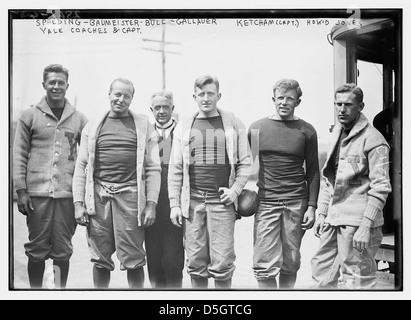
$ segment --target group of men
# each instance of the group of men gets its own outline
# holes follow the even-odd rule
[[[28,238],[25,249],[28,260],[27,270],[31,288],[42,288],[45,260],[52,259],[61,289],[66,287],[70,258],[73,252],[72,240],[77,224],[86,227],[95,288],[109,288],[111,272],[115,267],[112,257],[115,252],[122,270],[126,270],[129,288],[136,289],[144,288],[146,262],[151,287],[158,289],[181,289],[183,285],[183,270],[185,265],[194,289],[208,289],[210,277],[214,279],[215,289],[230,290],[235,267],[234,232],[238,208],[238,198],[250,177],[253,160],[259,162],[258,183],[259,208],[254,215],[253,271],[260,289],[294,288],[301,259],[300,247],[305,231],[313,227],[320,240],[318,251],[312,259],[313,288],[328,289],[345,285],[350,288],[373,288],[377,285],[375,254],[382,240],[383,208],[391,187],[389,179],[389,146],[381,134],[370,125],[361,111],[364,107],[362,90],[353,84],[347,84],[337,89],[334,98],[338,123],[334,127],[327,159],[321,173],[319,168],[317,134],[313,126],[295,115],[295,109],[300,105],[302,91],[297,81],[284,78],[275,84],[273,90],[274,114],[253,123],[247,130],[242,121],[232,113],[216,106],[221,97],[218,78],[206,74],[195,79],[193,96],[198,108],[191,117],[177,121],[173,117],[174,106],[173,93],[166,91],[155,92],[151,98],[151,110],[156,122],[152,124],[148,117],[129,110],[136,89],[130,80],[118,77],[111,83],[108,96],[110,109],[90,121],[64,97],[68,88],[68,69],[56,64],[44,68],[43,84],[46,94],[37,105],[25,111],[18,121],[13,149],[13,175],[19,211],[27,216]],[[320,193],[320,177],[324,182]]]

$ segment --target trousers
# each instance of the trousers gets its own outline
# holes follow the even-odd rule
[[[337,288],[340,275],[341,272],[343,277],[343,282],[341,286],[347,289],[371,289],[376,287],[378,278],[376,277],[377,265],[374,258],[382,240],[382,227],[371,228],[371,237],[369,246],[364,251],[360,252],[353,247],[352,242],[353,237],[358,228],[353,226],[333,226],[326,224],[320,237],[320,244],[318,249],[311,261],[312,273],[314,288]]]
[[[103,183],[95,183],[95,202],[96,214],[91,216],[87,231],[89,249],[91,256],[91,262],[98,267],[114,271],[115,265],[112,259],[112,255],[116,252],[120,265],[120,270],[133,269],[144,266],[146,262],[145,255],[145,251],[143,246],[144,240],[144,228],[138,226],[137,217],[138,210],[137,201],[137,184],[112,184],[101,182]]]
[[[69,260],[73,252],[72,238],[75,232],[77,224],[74,217],[74,207],[72,198],[58,198],[58,199],[46,197],[31,197],[34,209],[32,213],[26,217],[26,221],[29,233],[29,241],[24,245],[26,254],[32,262],[40,262],[50,258],[59,261],[64,261]]]
[[[254,274],[257,280],[264,280],[276,277],[279,273],[294,274],[299,270],[301,262],[301,255],[300,250],[302,239],[304,233],[301,228],[301,224],[308,205],[308,201],[305,197],[304,199],[286,200],[260,200],[259,208],[254,217],[254,243],[253,266]]]
[[[186,254],[187,255],[186,264],[188,274],[192,277],[197,278],[212,278],[222,281],[231,279],[235,268],[234,262],[236,257],[234,247],[234,229],[236,218],[235,208],[233,204],[228,206],[223,205],[218,197],[209,198],[205,195],[192,194],[190,198],[189,218],[184,220],[184,234]]]
[[[181,288],[183,276],[184,260],[183,229],[173,225],[170,219],[170,209],[168,197],[165,196],[161,191],[156,210],[156,222],[145,230],[145,244],[147,259],[147,269],[150,282],[153,288]]]

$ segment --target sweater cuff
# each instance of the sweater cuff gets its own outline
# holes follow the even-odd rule
[[[170,208],[176,207],[180,207],[180,202],[179,198],[170,198]]]
[[[317,202],[311,201],[313,202],[308,202],[308,206],[310,206],[314,208],[317,208]],[[327,209],[328,211],[328,208]]]
[[[318,208],[318,214],[322,214],[322,215],[326,216],[328,215],[328,211],[329,207],[328,204],[320,204],[320,206]]]
[[[14,180],[14,187],[16,191],[19,190],[23,189],[27,189],[26,183],[25,179],[17,179],[19,180]]]
[[[147,193],[146,201],[150,201],[156,203],[157,205],[158,199],[158,193],[156,192],[149,192],[151,193]]]
[[[244,188],[245,187],[241,184],[236,182],[234,182],[230,189],[234,191],[237,195],[238,196],[240,195]]]
[[[79,201],[84,203],[85,201],[85,194],[81,192],[74,193],[73,191],[73,203],[78,202],[79,202]]]
[[[370,206],[368,205],[365,210],[363,216],[373,221],[375,220],[377,216],[380,212],[380,209],[375,207]]]

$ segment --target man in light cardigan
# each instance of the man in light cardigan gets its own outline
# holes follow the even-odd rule
[[[18,120],[13,148],[13,174],[14,184],[18,197],[18,210],[27,217],[27,225],[29,232],[29,241],[24,245],[28,261],[27,270],[31,288],[42,288],[46,260],[50,258],[53,262],[55,286],[59,288],[65,288],[69,272],[70,260],[73,250],[72,239],[77,225],[74,219],[74,209],[72,195],[72,181],[77,153],[77,146],[80,141],[81,132],[87,121],[86,116],[75,107],[65,98],[66,92],[69,87],[69,71],[60,64],[51,64],[43,70],[43,87],[46,93],[39,103],[25,111]]]
[[[144,237],[144,228],[152,225],[156,217],[156,206],[160,188],[161,170],[157,142],[158,136],[146,115],[136,114],[129,109],[134,93],[134,87],[130,80],[119,78],[112,82],[109,93],[110,111],[89,122],[82,132],[80,149],[73,180],[73,199],[75,206],[75,218],[80,225],[86,225],[93,272],[94,287],[99,288],[108,288],[110,281],[110,273],[115,266],[111,256],[115,251],[120,262],[120,270],[126,270],[129,288],[142,288],[144,283],[145,251],[143,247]]]
[[[376,287],[377,281],[377,267],[374,257],[382,241],[383,209],[388,195],[391,191],[391,187],[389,175],[389,145],[379,131],[371,125],[362,113],[364,106],[362,89],[354,84],[345,84],[337,89],[334,96],[335,113],[338,121],[333,130],[330,148],[322,172],[324,183],[319,196],[318,217],[314,228],[316,236],[320,237],[320,245],[312,260],[312,274],[315,288],[324,289],[372,289]],[[343,277],[342,283],[337,286],[341,270]]]
[[[180,121],[176,127],[169,168],[168,183],[171,212],[170,216],[174,225],[183,227],[185,243],[187,271],[191,278],[192,288],[208,288],[208,278],[214,278],[215,289],[230,289],[232,276],[235,268],[234,233],[236,214],[237,198],[246,184],[250,171],[250,154],[245,127],[241,121],[230,112],[217,108],[217,103],[221,97],[218,79],[207,74],[196,79],[194,86],[194,93],[193,97],[198,106],[198,112],[191,118]]]

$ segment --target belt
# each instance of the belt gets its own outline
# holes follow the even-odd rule
[[[131,186],[136,186],[136,181],[132,181],[124,183],[109,183],[96,180],[96,183],[100,185],[108,194],[112,195],[116,195],[120,194],[125,191],[129,190]]]
[[[197,200],[201,200],[205,202],[208,200],[206,199],[211,199],[216,200],[217,198],[219,202],[220,197],[220,194],[218,193],[206,191],[192,190],[191,191],[191,196],[192,198]]]

